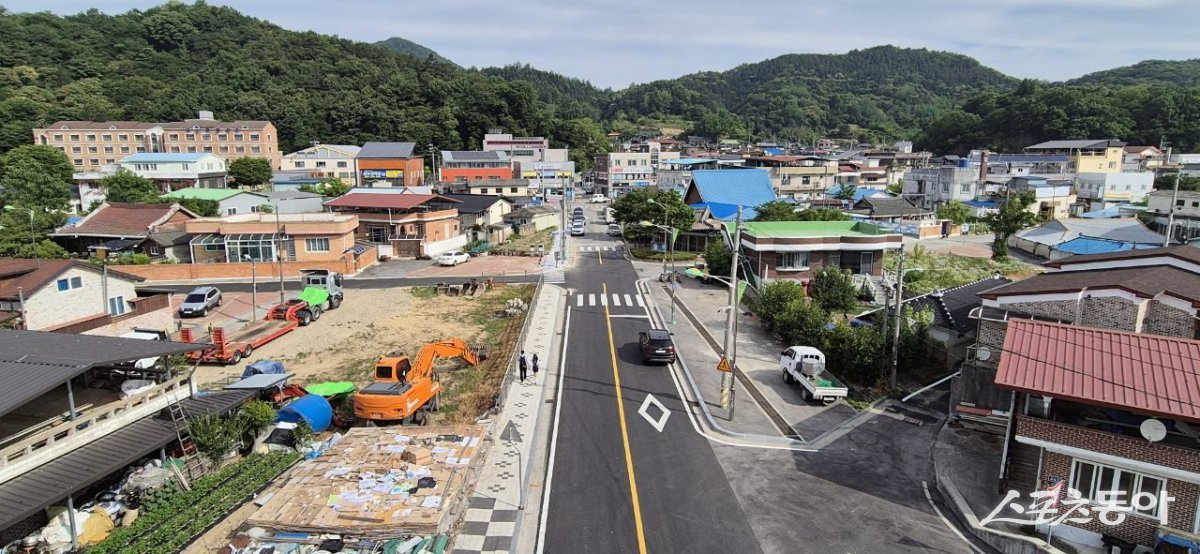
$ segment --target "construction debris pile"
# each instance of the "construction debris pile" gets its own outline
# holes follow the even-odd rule
[[[325,453],[294,468],[286,475],[282,485],[270,492],[270,498],[247,520],[247,524],[278,532],[328,534],[374,539],[438,534],[451,503],[460,500],[471,462],[478,458],[487,427],[476,425],[413,428],[415,427],[355,428],[350,430]]]

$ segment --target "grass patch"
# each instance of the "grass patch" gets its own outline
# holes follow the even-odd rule
[[[636,259],[643,260],[663,261],[664,257],[669,261],[673,260],[677,262],[694,262],[699,255],[694,252],[679,252],[669,253],[657,252],[650,249],[640,248],[642,249],[632,249],[629,254]]]
[[[435,298],[437,295],[436,288],[427,286],[420,286],[416,287],[410,287],[409,291],[412,296],[416,298],[426,300]]]
[[[947,253],[927,251],[923,246],[918,245],[906,255],[905,268],[917,268],[936,269],[936,271],[915,271],[908,273],[905,279],[904,290],[906,297],[924,294],[938,290],[949,289],[994,276],[998,274],[1015,280],[1024,278],[1040,272],[1039,268],[1011,257],[1003,260],[970,257]],[[885,255],[884,265],[887,271],[895,272],[898,261],[897,255],[890,251]]]
[[[492,253],[528,253],[530,246],[543,245],[545,252],[549,252],[552,247],[553,238],[552,235],[557,229],[557,227],[550,227],[529,235],[516,237],[507,242],[492,249]]]

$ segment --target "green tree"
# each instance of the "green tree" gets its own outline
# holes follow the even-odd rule
[[[621,197],[612,204],[615,220],[626,225],[626,236],[639,240],[646,240],[662,235],[662,231],[655,228],[642,227],[639,223],[647,221],[660,226],[664,223],[664,212],[666,216],[666,225],[681,230],[690,229],[695,220],[695,214],[678,193],[672,190],[652,190],[647,187],[640,187]]]
[[[307,192],[317,194],[328,197],[338,197],[347,193],[351,187],[336,177],[326,177],[319,182],[313,185],[302,185],[297,189],[302,192]]]
[[[1007,241],[1009,237],[1023,229],[1038,223],[1038,216],[1028,210],[1037,199],[1032,191],[1024,191],[1011,196],[1004,202],[1000,206],[996,212],[988,214],[981,219],[995,235],[992,246],[993,259],[1002,259],[1008,257],[1008,248]]]
[[[1174,189],[1175,183],[1175,175],[1163,175],[1154,179],[1153,186],[1154,190],[1165,190],[1170,191]],[[1200,191],[1200,177],[1190,177],[1184,176],[1179,178],[1179,190],[1184,191]]]
[[[756,216],[753,221],[794,221],[798,219],[798,214],[795,205],[779,200],[760,204],[756,209]]]
[[[257,157],[242,157],[234,160],[228,164],[228,172],[238,186],[254,187],[270,181],[273,176],[273,169],[269,159]]]
[[[847,201],[852,200],[858,188],[854,185],[849,183],[845,183],[834,191],[833,197],[840,200]]]
[[[953,200],[938,209],[937,214],[939,218],[950,220],[957,225],[963,225],[971,218],[971,208],[964,203],[958,200]]]
[[[777,280],[766,283],[757,298],[753,303],[752,309],[768,329],[774,328],[778,319],[790,304],[796,301],[803,301],[805,294],[804,287],[795,281],[787,280]]]
[[[48,146],[22,145],[5,153],[0,164],[0,168],[12,166],[23,160],[35,161],[43,170],[62,182],[71,182],[74,177],[74,167],[64,152],[57,148]]]
[[[886,338],[880,328],[870,326],[852,327],[842,321],[824,332],[821,349],[826,356],[827,370],[843,379],[868,387],[873,385],[880,379],[887,364]]]
[[[3,175],[0,179],[0,206],[10,205],[42,211],[53,210],[67,210],[70,198],[70,188],[68,183],[33,159],[20,159],[6,167]]]
[[[828,313],[823,310],[814,302],[810,302],[805,299],[799,299],[788,303],[776,317],[774,331],[785,344],[792,345],[817,346],[821,344],[826,327],[830,321]]]
[[[8,237],[0,236],[0,257],[32,258],[47,259],[65,259],[70,257],[70,253],[57,244],[47,239],[42,240],[36,243],[36,248],[30,242],[9,242]]]
[[[933,360],[932,349],[929,339],[929,329],[933,322],[933,314],[931,309],[914,310],[909,306],[905,306],[901,320],[900,355],[900,367],[916,369],[927,367]]]
[[[847,221],[851,219],[849,214],[837,209],[831,208],[810,208],[798,212],[795,219],[801,221]]]
[[[708,241],[704,253],[704,257],[708,273],[717,276],[726,277],[730,275],[732,259],[732,252],[721,237],[714,237]]]
[[[885,187],[885,192],[893,196],[901,196],[903,193],[903,181],[898,181],[898,182],[890,184]]]
[[[117,172],[102,179],[100,183],[105,190],[106,200],[110,202],[137,203],[143,203],[158,202],[161,192],[153,182],[121,167]]]
[[[826,311],[836,313],[848,313],[856,308],[858,291],[849,272],[837,267],[825,266],[816,270],[810,285],[810,292],[812,299]]]
[[[183,199],[176,199],[175,202],[185,209],[202,217],[216,217],[220,216],[220,207],[218,201],[209,199],[187,198]]]

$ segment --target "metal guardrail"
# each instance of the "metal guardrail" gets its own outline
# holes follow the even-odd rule
[[[501,384],[493,410],[498,414],[507,399],[509,385],[518,378],[518,357],[530,329],[534,312],[538,306],[538,302],[545,280],[545,276],[539,276],[531,301],[527,308],[523,325],[514,348],[510,356],[504,378]]]
[[[84,443],[100,438],[104,434],[94,433],[105,429],[105,422],[114,421],[120,416],[126,416],[141,412],[140,418],[156,413],[168,404],[168,395],[179,390],[189,390],[190,374],[174,378],[147,391],[88,410],[82,417],[56,425],[30,435],[13,444],[0,448],[0,473],[18,463],[26,462],[40,452],[53,447],[65,441],[69,441],[84,433],[90,432],[95,434]],[[124,425],[113,425],[109,432],[118,430]]]

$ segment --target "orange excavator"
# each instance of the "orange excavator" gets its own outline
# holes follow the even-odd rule
[[[423,346],[412,360],[401,352],[382,357],[376,364],[374,382],[359,390],[353,397],[355,415],[359,420],[374,421],[399,421],[423,425],[428,423],[428,412],[438,410],[442,386],[434,364],[441,358],[460,358],[474,367],[487,357],[483,352],[472,349],[461,338],[446,341],[436,341]]]

